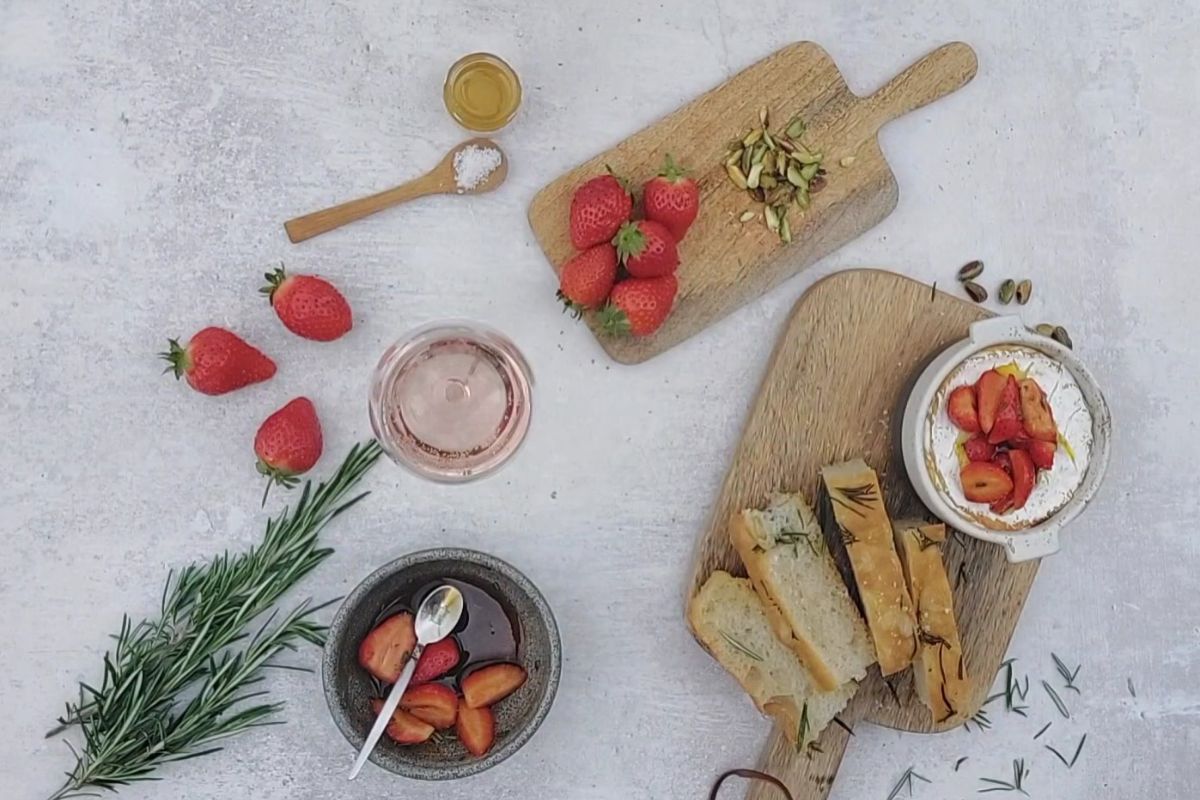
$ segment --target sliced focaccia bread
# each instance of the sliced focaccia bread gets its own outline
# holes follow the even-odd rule
[[[834,563],[813,510],[800,494],[775,494],[765,509],[745,509],[734,516],[730,525],[730,540],[742,559],[778,638],[790,647],[809,670],[820,690],[833,690],[850,680],[861,679],[875,659],[868,632]]]
[[[945,525],[916,521],[896,522],[895,540],[904,568],[906,580],[916,609],[918,629],[918,652],[913,664],[914,680],[920,700],[930,709],[933,720],[938,723],[950,721],[965,711],[969,692],[965,662],[953,605],[953,597],[941,550],[946,534]]]
[[[886,676],[903,670],[911,663],[916,651],[916,626],[914,613],[893,539],[892,527],[886,509],[876,473],[861,458],[852,461],[824,467],[822,474],[841,536],[845,544],[882,674]]]
[[[811,675],[791,650],[777,638],[758,596],[747,579],[736,578],[723,571],[715,571],[689,603],[688,621],[698,640],[728,672],[738,680],[760,711],[773,717],[800,747],[813,740],[848,702],[858,687],[850,681],[831,692],[818,691]]]

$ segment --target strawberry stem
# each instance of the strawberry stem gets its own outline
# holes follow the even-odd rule
[[[284,267],[281,262],[281,265],[273,271],[264,273],[264,277],[268,284],[260,288],[260,293],[266,295],[270,303],[275,293],[281,286],[288,276],[285,271]]]
[[[615,336],[625,336],[631,332],[631,324],[627,315],[623,310],[613,304],[609,303],[597,313],[597,319],[598,325],[605,334]]]
[[[672,183],[677,182],[686,176],[687,172],[683,168],[676,165],[670,153],[666,153],[664,165],[657,175],[665,178]]]
[[[589,309],[572,300],[559,289],[556,294],[557,299],[563,304],[563,312],[571,312],[573,319],[580,319],[584,311]]]
[[[622,264],[626,264],[627,260],[640,255],[646,247],[646,239],[637,222],[625,222],[621,227],[614,238],[613,243],[617,250],[618,256]]]
[[[191,361],[185,347],[181,346],[178,340],[169,338],[169,351],[158,353],[160,357],[168,362],[168,366],[162,373],[173,372],[178,381],[191,367]]]

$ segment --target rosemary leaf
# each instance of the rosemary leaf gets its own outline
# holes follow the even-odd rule
[[[729,634],[723,631],[719,631],[720,635],[734,650],[751,659],[760,662],[765,661],[764,657],[754,651]]]
[[[78,702],[70,702],[55,733],[78,724],[85,742],[80,751],[70,746],[76,760],[64,784],[50,800],[86,795],[85,789],[111,790],[137,781],[156,780],[155,771],[162,765],[216,752],[220,740],[255,727],[279,723],[274,717],[283,705],[277,702],[245,703],[267,693],[247,690],[262,680],[265,669],[282,666],[275,659],[305,643],[323,645],[325,629],[310,618],[323,607],[302,603],[276,621],[278,609],[252,634],[248,627],[284,594],[333,552],[317,546],[317,535],[327,523],[362,499],[366,493],[344,499],[383,453],[375,441],[353,447],[334,476],[314,489],[306,482],[296,504],[268,522],[262,542],[241,555],[224,554],[204,564],[193,564],[167,576],[158,617],[134,623],[124,617],[112,649],[103,656],[103,674],[98,686],[81,683]]]
[[[1065,680],[1065,688],[1070,689],[1080,694],[1080,690],[1074,685],[1074,681],[1081,668],[1081,665],[1077,666],[1072,672],[1065,664],[1055,653],[1051,652],[1052,659],[1060,675]]]
[[[1034,736],[1033,739],[1036,740],[1039,738],[1051,727],[1052,723],[1048,723],[1040,729]]]
[[[954,765],[954,771],[957,772],[963,763],[968,760],[968,757],[961,757],[957,759]]]
[[[1045,690],[1056,706],[1060,714],[1065,718],[1070,718],[1070,712],[1061,698],[1053,688],[1047,681],[1042,680],[1042,684]]]
[[[832,721],[845,730],[850,736],[855,736],[854,730],[844,721],[838,716],[834,716]]]

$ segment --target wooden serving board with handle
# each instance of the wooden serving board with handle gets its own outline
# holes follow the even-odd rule
[[[656,174],[668,152],[698,180],[701,193],[701,213],[680,246],[679,294],[670,318],[654,335],[644,338],[614,338],[598,334],[603,348],[619,363],[639,363],[681,342],[878,224],[896,207],[899,188],[876,140],[880,127],[892,119],[923,106],[965,85],[978,69],[974,51],[964,43],[950,43],[931,52],[866,98],[852,93],[829,55],[816,43],[802,42],[787,46],[608,151],[594,157],[544,187],[533,199],[528,214],[534,234],[556,272],[573,253],[568,226],[570,200],[575,189],[587,179],[604,173],[606,166],[639,185]],[[726,146],[759,124],[759,110],[768,107],[778,129],[797,113],[808,126],[802,141],[824,154],[827,184],[803,215],[794,207],[789,215],[794,242],[786,245],[762,223],[762,207],[731,183],[724,169]],[[743,224],[738,219],[746,210],[757,210],[759,218]]]
[[[799,490],[820,509],[820,467],[861,456],[879,473],[891,518],[928,516],[907,480],[899,447],[900,418],[909,388],[926,362],[966,334],[969,324],[989,314],[981,308],[894,273],[871,270],[840,272],[815,284],[798,301],[777,344],[709,524],[700,540],[688,593],[689,600],[715,569],[746,575],[727,537],[727,520],[740,509],[763,505],[772,490]],[[1000,547],[954,534],[943,547],[971,686],[968,716],[981,707],[998,670],[1038,568],[1037,560],[1010,565]],[[818,742],[819,749],[796,753],[791,733],[772,732],[759,767],[783,780],[800,800],[821,800],[827,796],[850,736],[837,725],[829,725]],[[850,724],[861,720],[916,733],[943,730],[932,723],[928,709],[918,701],[910,670],[893,677],[890,688],[874,666],[841,718]],[[751,787],[749,798],[768,800],[774,790],[764,784]],[[844,558],[840,545],[829,536],[831,551]]]

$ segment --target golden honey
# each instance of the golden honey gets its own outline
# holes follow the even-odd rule
[[[522,93],[517,75],[508,64],[496,56],[486,53],[473,53],[460,59],[450,68],[444,87],[444,101],[448,111],[463,127],[474,131],[489,132],[498,130],[510,122],[520,105]]]

